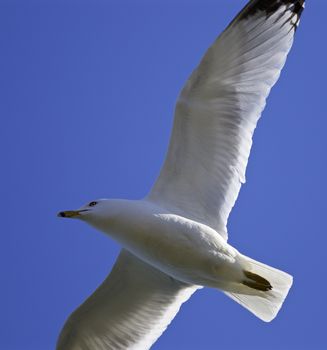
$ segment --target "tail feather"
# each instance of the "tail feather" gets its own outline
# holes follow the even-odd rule
[[[292,285],[293,280],[292,276],[282,271],[259,262],[245,256],[243,256],[247,267],[244,273],[247,278],[242,283],[243,286],[240,288],[240,292],[224,292],[227,295],[264,321],[269,322],[275,318],[283,303]],[[249,291],[244,290],[244,284]]]

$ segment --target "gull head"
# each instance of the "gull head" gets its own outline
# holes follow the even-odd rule
[[[59,217],[68,218],[87,220],[102,213],[105,209],[105,204],[106,200],[100,199],[101,200],[96,200],[92,201],[80,208],[76,210],[68,210],[59,212],[57,216]]]
[[[111,229],[115,227],[116,219],[117,215],[121,212],[121,205],[118,204],[120,201],[109,199],[98,199],[92,201],[78,209],[74,210],[70,210],[62,211],[57,214],[58,217],[76,219],[82,220],[83,221],[101,231],[106,233],[111,232]]]

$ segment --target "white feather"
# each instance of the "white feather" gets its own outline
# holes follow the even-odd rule
[[[60,335],[57,346],[57,350],[106,350],[110,349],[121,350],[125,349],[142,350],[149,349],[166,328],[177,313],[182,303],[186,301],[198,287],[190,286],[176,280],[146,264],[125,250],[122,250],[113,269],[110,274],[100,287],[69,317]]]
[[[181,92],[176,108],[174,125],[167,157],[159,177],[148,198],[174,212],[210,226],[227,239],[227,219],[236,200],[241,186],[245,181],[245,172],[252,143],[252,135],[263,110],[271,88],[278,79],[293,41],[294,26],[288,21],[292,15],[292,7],[283,5],[268,17],[264,11],[258,11],[253,15],[246,17],[246,11],[256,1],[252,1],[221,35],[209,49]]]

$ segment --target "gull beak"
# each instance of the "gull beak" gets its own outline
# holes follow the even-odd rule
[[[83,212],[86,210],[72,210],[70,211],[62,211],[57,214],[58,217],[71,218],[79,218],[77,217],[81,216],[81,212]]]

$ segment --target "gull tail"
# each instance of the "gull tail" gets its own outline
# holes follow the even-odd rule
[[[272,321],[276,316],[282,305],[292,285],[293,280],[292,276],[282,271],[259,262],[245,256],[242,256],[245,262],[244,279],[240,288],[240,292],[226,292],[224,293],[247,309],[263,321],[268,322]]]

